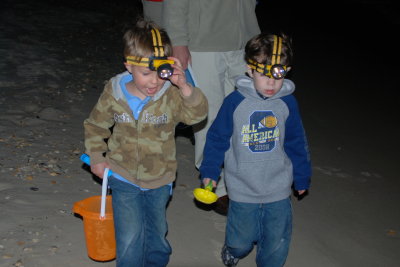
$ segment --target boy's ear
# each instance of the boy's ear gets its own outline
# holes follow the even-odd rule
[[[253,71],[247,64],[247,72],[245,73],[247,73],[249,77],[253,78]]]
[[[126,68],[129,73],[132,73],[132,65],[127,63],[128,62],[124,62],[124,64]]]

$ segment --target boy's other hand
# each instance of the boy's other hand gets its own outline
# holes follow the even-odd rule
[[[91,172],[100,178],[103,179],[103,175],[104,175],[105,168],[110,168],[109,164],[105,162],[100,163],[96,164],[95,164],[91,166]]]
[[[307,191],[305,190],[299,190],[297,191],[299,195],[301,195]]]
[[[214,189],[216,186],[216,181],[215,181],[210,178],[203,178],[202,183],[203,181],[204,187],[208,185],[210,181],[212,181],[212,185]]]
[[[304,197],[308,195],[308,190],[296,190],[295,192],[294,190],[295,196],[299,201],[303,199]]]
[[[185,70],[188,68],[188,64],[191,64],[191,56],[189,50],[187,46],[174,46],[173,49],[173,56],[176,58],[178,58],[182,65],[183,70]]]

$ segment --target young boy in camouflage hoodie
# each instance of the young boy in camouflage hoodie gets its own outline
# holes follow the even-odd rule
[[[172,184],[175,179],[177,167],[174,133],[177,123],[182,122],[189,125],[202,121],[207,115],[208,103],[201,91],[187,83],[182,66],[178,59],[169,56],[172,52],[170,40],[166,32],[153,23],[139,20],[135,26],[124,34],[124,51],[126,72],[117,75],[109,81],[89,117],[84,121],[86,153],[91,157],[91,172],[102,178],[105,168],[113,169],[113,175],[108,179],[112,191],[115,231],[117,246],[117,266],[166,266],[172,249],[166,239],[167,228],[166,215],[166,206],[172,192]],[[173,73],[169,78],[161,69],[168,65]]]

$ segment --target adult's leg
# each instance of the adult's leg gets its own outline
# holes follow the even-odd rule
[[[227,69],[225,79],[224,87],[225,95],[227,95],[231,93],[235,88],[235,80],[237,76],[241,75],[245,75],[246,71],[247,71],[247,67],[246,63],[244,59],[244,50],[239,50],[235,51],[223,52],[225,63],[227,65]]]
[[[203,157],[203,152],[206,139],[206,135],[209,128],[214,120],[225,97],[225,88],[224,88],[226,73],[226,68],[225,59],[222,52],[191,52],[192,62],[192,67],[196,81],[198,82],[198,86],[207,98],[209,107],[207,119],[199,124],[193,126],[195,138],[195,164],[198,169],[200,167]],[[223,190],[218,192],[217,195],[221,196],[226,195],[225,186],[223,186]]]
[[[121,181],[110,176],[109,183],[112,190],[112,200],[114,223],[115,233],[117,248],[117,267],[143,266],[144,242],[144,228],[143,223],[144,219],[143,212],[143,201],[142,192],[136,187]]]
[[[291,239],[292,227],[292,208],[290,198],[287,198],[283,200],[271,203],[263,204],[263,212],[261,224],[261,238],[258,242],[257,247],[257,254],[256,258],[257,266],[280,267],[284,265],[287,257]]]

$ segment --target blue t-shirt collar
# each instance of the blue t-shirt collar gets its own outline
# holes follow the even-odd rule
[[[135,119],[136,121],[139,117],[140,113],[145,105],[153,98],[149,96],[148,96],[144,99],[143,100],[138,97],[131,94],[130,94],[126,88],[126,84],[134,80],[132,75],[126,75],[121,78],[120,82],[120,86],[130,108]]]

